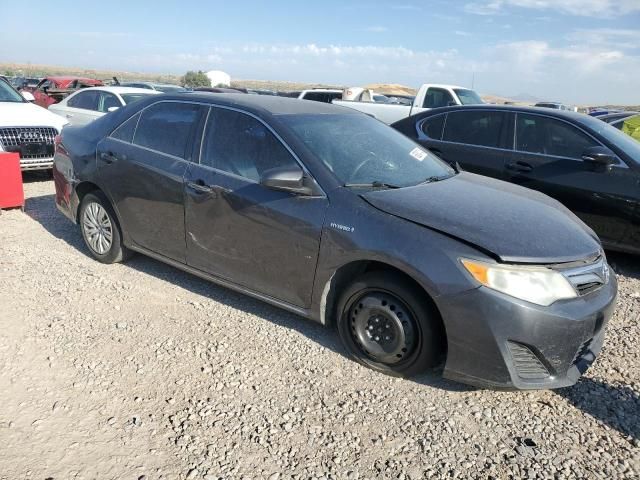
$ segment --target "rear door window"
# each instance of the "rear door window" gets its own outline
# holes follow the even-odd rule
[[[563,121],[548,117],[531,114],[518,113],[516,120],[516,150],[524,152],[556,156],[577,159],[581,159],[582,155],[587,148],[599,146],[599,143],[577,128]]]
[[[436,116],[429,117],[422,122],[421,127],[422,132],[429,138],[437,140],[442,140],[442,133],[445,121],[446,114],[434,115]]]
[[[183,102],[160,102],[149,107],[142,112],[135,134],[133,143],[153,150],[185,159],[188,146],[195,126],[199,118],[200,112],[200,105]]]
[[[507,119],[507,114],[504,112],[492,111],[456,111],[448,113],[444,130],[443,140],[451,142],[495,148],[499,148],[503,145],[502,138],[506,131]]]
[[[248,179],[254,182],[259,182],[263,173],[270,169],[283,167],[300,168],[293,156],[265,125],[249,115],[231,110],[213,107],[209,116],[202,147],[201,164]]]
[[[110,136],[115,139],[130,143],[132,142],[137,124],[140,117],[140,112],[126,121],[117,128]]]
[[[426,93],[425,98],[423,105],[424,108],[434,108],[445,107],[455,103],[454,99],[450,92],[444,89],[429,87]]]

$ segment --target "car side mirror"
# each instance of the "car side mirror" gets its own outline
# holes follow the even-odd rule
[[[119,107],[115,106],[111,106],[113,107],[108,107],[107,111],[109,112],[113,112],[117,110],[118,110]]]
[[[448,106],[457,106],[457,103],[454,101],[452,100],[448,102],[447,105]]]
[[[585,162],[595,167],[603,168],[609,170],[611,166],[619,163],[619,162],[615,154],[609,149],[605,147],[598,146],[596,147],[591,147],[584,151],[581,158]]]
[[[31,92],[23,91],[20,92],[20,93],[25,100],[29,102],[34,102],[35,100],[35,98]]]
[[[267,188],[305,195],[313,195],[313,189],[307,185],[306,179],[303,171],[299,168],[284,167],[282,168],[276,168],[265,171],[261,177],[260,183]]]

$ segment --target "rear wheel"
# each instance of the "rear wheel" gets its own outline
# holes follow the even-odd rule
[[[370,272],[359,278],[344,291],[338,306],[338,330],[342,341],[352,357],[360,363],[373,369],[390,375],[408,377],[422,372],[435,365],[439,358],[442,338],[438,313],[435,309],[425,298],[425,293],[401,276],[392,272]]]
[[[92,255],[99,261],[103,263],[115,263],[123,261],[130,256],[130,252],[122,243],[122,235],[113,210],[105,196],[100,192],[94,192],[86,194],[80,206],[79,221],[83,238]]]

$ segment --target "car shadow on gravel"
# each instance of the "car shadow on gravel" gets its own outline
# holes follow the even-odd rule
[[[640,440],[640,395],[627,385],[613,385],[591,378],[583,377],[577,384],[571,387],[555,390],[556,394],[564,398],[575,407],[622,434],[636,441]]]
[[[622,275],[636,279],[640,279],[640,255],[634,255],[617,252],[607,252],[607,260],[615,272]]]
[[[294,330],[326,348],[343,356],[348,357],[339,340],[336,332],[319,324],[245,295],[207,281],[151,258],[138,254],[126,262],[126,266],[214,301],[262,318],[283,327]],[[44,227],[50,234],[64,241],[83,255],[90,255],[82,239],[79,229],[60,213],[55,206],[54,195],[45,195],[37,197],[31,197],[26,200],[25,213]],[[474,390],[475,388],[444,379],[441,375],[441,368],[410,379],[420,385],[456,392]]]

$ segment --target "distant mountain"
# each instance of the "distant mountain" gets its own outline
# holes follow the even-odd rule
[[[516,101],[523,102],[527,102],[536,103],[542,101],[540,98],[526,93],[520,93],[520,94],[512,96],[511,98]]]

